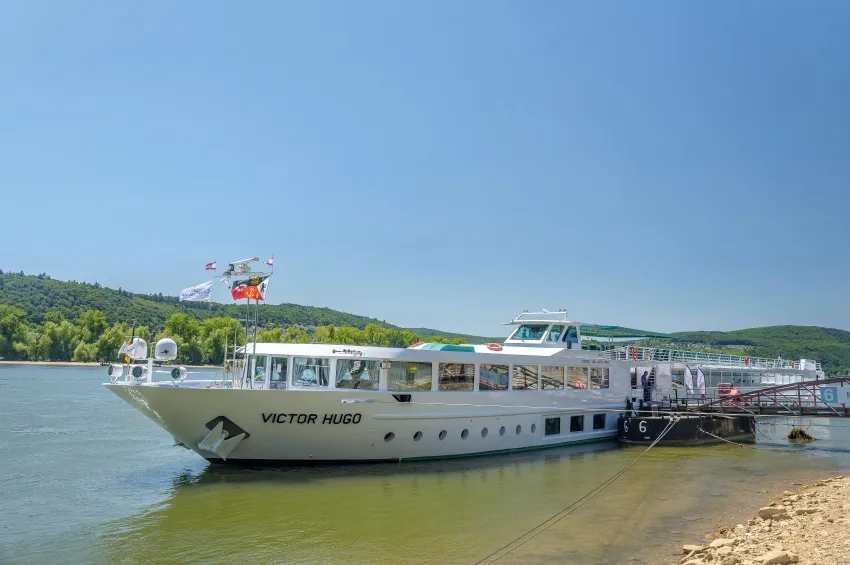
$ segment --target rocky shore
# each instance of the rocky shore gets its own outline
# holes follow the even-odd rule
[[[834,477],[801,488],[796,492],[785,491],[779,499],[758,510],[757,516],[743,524],[732,527],[722,527],[713,538],[705,543],[683,546],[682,565],[782,565],[793,563],[804,565],[850,565],[850,477]]]

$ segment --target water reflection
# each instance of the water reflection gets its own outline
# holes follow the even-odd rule
[[[100,551],[103,561],[124,563],[219,562],[223,554],[236,561],[313,564],[342,562],[356,564],[473,563],[565,508],[621,469],[643,450],[639,448],[614,448],[609,444],[519,455],[439,462],[252,470],[210,465],[198,473],[183,470],[174,476],[167,500],[149,512],[109,524]],[[621,559],[649,563],[655,558],[643,551],[648,539],[660,549],[679,532],[710,528],[715,524],[698,524],[708,510],[728,502],[730,481],[736,485],[734,495],[759,493],[766,473],[777,475],[786,453],[725,446],[698,449],[664,448],[651,451],[610,488],[533,540],[501,559],[500,563],[568,562],[607,563]],[[811,467],[813,474],[835,465],[831,464]]]

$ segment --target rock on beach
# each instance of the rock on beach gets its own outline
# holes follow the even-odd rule
[[[845,565],[850,564],[850,476],[824,479],[807,486],[800,486],[796,492],[786,491],[770,505],[759,509],[754,518],[733,528],[723,528],[718,536],[707,544],[683,545],[680,565]]]

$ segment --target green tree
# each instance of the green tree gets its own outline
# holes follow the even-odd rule
[[[281,338],[281,342],[286,343],[310,343],[310,335],[300,327],[294,326],[290,326]]]
[[[87,310],[81,314],[77,320],[77,325],[82,329],[81,338],[86,342],[95,342],[109,327],[103,312],[99,310]]]
[[[105,361],[113,361],[119,359],[118,352],[125,339],[125,335],[129,334],[129,327],[125,324],[116,324],[102,333],[94,344],[96,352],[96,360]]]
[[[26,326],[24,322],[27,313],[22,309],[4,304],[0,304],[0,357],[17,357],[17,352],[14,346],[14,342],[25,340]]]
[[[74,351],[72,360],[76,362],[89,362],[96,361],[98,352],[97,347],[95,344],[79,342]]]
[[[63,318],[57,323],[50,321],[44,322],[44,331],[49,336],[50,344],[49,356],[50,360],[67,361],[71,360],[76,347],[80,340],[79,336],[80,332],[78,328]]]
[[[50,336],[46,334],[44,328],[40,326],[36,326],[24,332],[23,341],[15,342],[13,346],[19,358],[32,361],[39,361],[48,359],[52,342]]]
[[[284,341],[284,336],[283,331],[279,328],[275,328],[267,331],[263,330],[259,331],[257,337],[257,343],[280,343]]]

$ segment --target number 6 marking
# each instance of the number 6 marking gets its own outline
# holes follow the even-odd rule
[[[646,423],[645,421],[641,421],[639,425],[639,431],[642,433],[646,433]]]

